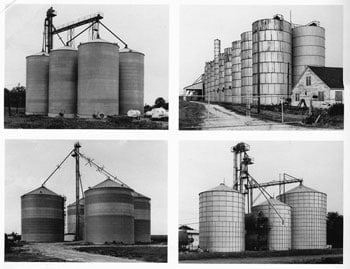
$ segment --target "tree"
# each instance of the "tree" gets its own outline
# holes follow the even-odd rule
[[[327,217],[327,244],[332,245],[332,247],[337,248],[343,248],[343,216],[338,214],[338,212],[328,212]]]

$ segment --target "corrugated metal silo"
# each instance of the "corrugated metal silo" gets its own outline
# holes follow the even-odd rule
[[[27,56],[26,59],[26,106],[25,110],[26,115],[47,115],[48,111],[48,98],[49,76],[49,58],[48,54],[44,52],[41,52],[34,55]]]
[[[270,202],[266,201],[252,208],[252,212],[254,216],[258,216],[261,211],[264,216],[268,218],[269,231],[268,234],[268,246],[269,250],[275,251],[282,250],[287,250],[291,249],[291,207],[275,199],[269,199]],[[281,219],[279,215],[283,218],[283,224]],[[278,211],[278,215],[274,209],[274,208]]]
[[[232,48],[230,47],[224,49],[225,53],[225,58],[224,62],[225,68],[225,81],[224,86],[225,90],[224,95],[224,102],[227,103],[232,103]]]
[[[95,115],[100,116],[115,115],[119,115],[119,48],[117,44],[111,43],[100,39],[96,39],[79,45],[78,50],[78,76],[77,109],[78,116],[84,118],[91,118]]]
[[[246,32],[241,33],[241,103],[243,104],[247,104],[247,103],[251,104],[252,102],[253,85],[252,78],[253,71],[252,70],[252,34],[251,30]]]
[[[48,107],[48,116],[53,117],[57,116],[61,114],[65,117],[73,118],[76,113],[77,99],[77,67],[78,51],[68,46],[66,46],[61,48],[50,51],[49,62],[49,84]]]
[[[203,249],[207,249],[212,252],[235,252],[244,251],[245,247],[245,208],[244,195],[230,188],[221,183],[218,187],[199,193],[199,246]]]
[[[279,104],[281,99],[282,98],[288,98],[291,92],[292,78],[292,35],[291,24],[283,19],[283,17],[276,15],[274,18],[255,21],[252,26],[253,32],[253,94],[257,99],[260,94],[260,103],[266,105]]]
[[[64,240],[64,197],[60,196],[43,186],[21,196],[21,212],[22,240],[29,242],[60,242]]]
[[[325,29],[317,24],[315,23],[309,23],[311,24],[296,27],[292,29],[293,43],[293,86],[297,83],[300,77],[305,70],[308,65],[313,66],[325,66]]]
[[[225,80],[225,63],[224,65],[225,57],[225,53],[220,53],[219,60],[219,91],[218,96],[220,98],[216,101],[221,102],[225,101],[224,100],[224,95],[225,88],[224,90]]]
[[[150,243],[151,241],[151,211],[150,198],[147,197],[139,193],[135,192],[133,192],[134,202],[134,233],[135,243]]]
[[[134,200],[132,194],[132,190],[126,187],[121,185],[114,181],[108,179],[85,191],[85,241],[97,244],[102,244],[106,242],[113,242],[129,244],[134,244]]]
[[[219,90],[220,72],[219,66],[220,62],[221,45],[221,41],[219,39],[215,39],[214,42],[214,80],[213,102],[218,102],[219,100]]]
[[[76,204],[75,202],[67,206],[67,220],[68,234],[75,234],[76,232]],[[80,199],[79,208],[79,235],[80,239],[84,239],[84,213],[85,201],[82,197],[82,199]]]
[[[215,86],[215,65],[214,61],[211,61],[210,64],[210,102],[212,102],[216,99],[214,99],[216,93]]]
[[[292,249],[315,249],[326,248],[326,230],[327,208],[327,196],[326,194],[307,187],[302,184],[277,197],[278,199],[292,207]]]
[[[210,69],[209,62],[206,62],[205,65],[205,79],[204,83],[205,99],[203,100],[208,101],[210,86]]]
[[[119,114],[126,114],[130,110],[139,110],[142,114],[144,111],[144,55],[143,53],[128,49],[124,49],[120,51],[119,66]]]
[[[232,42],[232,98],[231,102],[234,104],[240,104],[241,102],[241,40],[237,40],[237,41]]]

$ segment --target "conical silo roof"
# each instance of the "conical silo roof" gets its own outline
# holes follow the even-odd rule
[[[79,204],[81,205],[85,205],[85,200],[86,199],[82,198],[79,200]],[[76,201],[75,201],[67,206],[71,207],[69,206],[75,206],[76,205]]]
[[[26,195],[32,195],[39,194],[48,195],[61,196],[59,195],[45,187],[46,186],[40,186],[40,187],[23,195],[23,196]]]
[[[65,46],[61,47],[51,50],[52,53],[52,51],[63,50],[72,51],[76,51],[76,49],[69,46]]]
[[[84,42],[85,43],[80,43],[78,47],[81,45],[93,43],[105,43],[114,45],[118,47],[119,49],[119,45],[117,43],[113,43],[103,39],[99,38],[95,39],[94,39]]]
[[[117,182],[108,178],[109,179],[107,179],[96,185],[90,188],[90,189],[105,188],[128,188],[128,187]]]
[[[322,192],[315,190],[311,188],[307,187],[302,184],[300,184],[300,185],[286,192],[285,193],[285,194],[294,193],[311,192],[313,192],[322,193]]]
[[[150,199],[150,198],[140,193],[133,191],[132,194],[133,197],[140,198]]]
[[[138,51],[128,48],[123,48],[118,51],[121,53],[138,53],[144,55],[144,53]]]
[[[201,193],[205,192],[218,191],[223,191],[234,192],[238,192],[232,188],[229,187],[223,183],[221,183],[221,184],[215,187],[205,191],[201,192]]]

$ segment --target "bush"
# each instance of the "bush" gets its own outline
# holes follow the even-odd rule
[[[334,104],[328,109],[328,113],[330,116],[343,115],[344,113],[344,104],[340,103],[336,104]]]

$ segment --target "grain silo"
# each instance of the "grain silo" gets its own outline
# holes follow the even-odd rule
[[[241,103],[244,104],[251,104],[252,102],[253,83],[252,80],[252,34],[251,30],[246,32],[241,33]]]
[[[305,70],[307,66],[325,66],[325,29],[320,26],[318,22],[311,22],[311,23],[294,27],[292,31],[293,45],[293,87],[297,83],[300,77]]]
[[[67,206],[67,230],[68,234],[75,234],[76,232],[76,202],[73,203]],[[83,198],[79,200],[79,239],[83,240],[84,238],[84,209],[85,201]]]
[[[63,196],[60,196],[43,186],[40,187],[22,196],[21,197],[21,221],[22,231],[21,233],[23,241],[32,242],[60,242],[64,240],[64,204],[65,200]]]
[[[135,243],[150,243],[151,241],[151,211],[150,198],[147,197],[139,193],[135,192],[132,193],[132,194],[134,198],[134,235]]]
[[[112,242],[128,244],[134,244],[134,200],[132,194],[132,190],[129,188],[109,179],[108,179],[85,191],[85,241],[97,244],[103,244],[106,242]]]
[[[220,75],[219,71],[219,67],[221,48],[221,42],[219,39],[215,39],[214,42],[214,81],[213,98],[213,102],[218,102],[219,100],[219,75]]]
[[[219,102],[223,102],[225,93],[224,95],[225,87],[224,89],[225,81],[225,67],[224,63],[225,59],[225,53],[220,53],[219,60],[219,90],[218,97],[219,97],[217,101]]]
[[[207,101],[208,101],[210,86],[210,69],[209,62],[206,62],[205,65],[205,73],[204,90],[204,100]]]
[[[231,58],[232,64],[232,92],[231,103],[236,104],[240,104],[241,102],[241,42],[242,41],[239,40],[232,42],[232,60]]]
[[[269,201],[265,201],[262,203],[253,207],[251,212],[257,217],[261,211],[263,216],[268,218],[268,226],[269,228],[267,242],[269,250],[274,251],[283,250],[287,250],[291,249],[291,207],[275,199],[269,199]]]
[[[119,58],[119,114],[126,114],[130,110],[138,110],[143,114],[144,110],[144,54],[130,49],[124,49],[120,51]]]
[[[225,91],[224,94],[224,102],[227,103],[232,103],[232,49],[231,47],[223,49],[225,53],[224,64],[225,75],[224,84]]]
[[[245,247],[245,211],[244,194],[240,193],[234,190],[221,183],[218,187],[199,193],[199,246],[203,249],[207,249],[212,252],[235,252],[244,251]]]
[[[48,98],[49,76],[49,58],[48,54],[44,52],[41,52],[36,54],[32,55],[26,57],[26,98],[25,111],[26,115],[47,115],[48,111]]]
[[[95,39],[88,42],[80,44],[78,48],[78,73],[77,112],[78,116],[83,118],[102,117],[109,115],[119,115],[119,48],[117,44],[108,42],[101,39]]]
[[[300,185],[277,197],[278,199],[292,207],[292,249],[319,249],[326,248],[326,230],[327,208],[327,194],[311,189],[301,184]]]
[[[68,46],[66,46],[61,48],[50,51],[49,62],[49,83],[48,106],[48,117],[54,117],[60,115],[71,118],[75,116],[76,112],[77,94],[77,57],[78,51]]]
[[[210,97],[209,98],[210,102],[212,102],[214,101],[214,97],[216,92],[215,87],[215,70],[214,65],[215,67],[214,61],[211,61],[210,64],[210,89],[209,93]]]
[[[257,101],[260,97],[260,104],[267,105],[279,104],[281,99],[282,98],[288,98],[291,92],[292,76],[292,35],[291,24],[287,21],[285,21],[281,15],[277,15],[270,19],[264,19],[256,21],[252,24],[253,52],[253,94]]]

